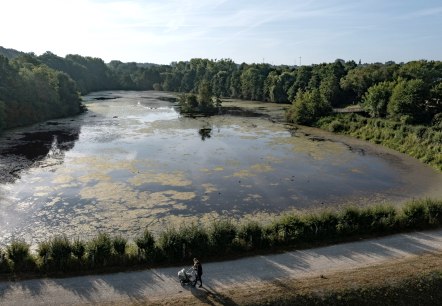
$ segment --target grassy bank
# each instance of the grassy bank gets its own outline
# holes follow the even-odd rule
[[[122,270],[139,267],[178,264],[190,264],[192,257],[200,257],[205,261],[226,259],[255,254],[316,246],[345,241],[355,240],[364,237],[371,237],[407,231],[435,228],[442,226],[442,200],[427,200],[411,201],[399,209],[388,205],[379,205],[365,208],[349,207],[337,212],[326,211],[306,214],[288,214],[265,226],[255,222],[245,222],[237,225],[228,220],[217,221],[205,227],[194,225],[187,225],[180,228],[168,228],[155,237],[147,230],[132,242],[120,236],[112,237],[106,234],[100,234],[90,241],[70,240],[64,236],[57,236],[39,244],[36,252],[31,252],[29,244],[24,241],[14,241],[0,251],[0,273],[5,277],[25,275],[31,276],[58,275],[69,275],[75,273],[92,273]]]
[[[393,284],[389,283],[370,285],[363,285],[336,289],[324,292],[321,294],[314,293],[302,294],[290,294],[283,296],[264,299],[260,302],[245,303],[244,305],[254,306],[269,305],[289,306],[304,305],[389,305],[438,305],[442,298],[442,293],[440,289],[442,285],[442,271],[438,271],[419,276],[395,281]]]
[[[380,144],[411,156],[442,171],[442,129],[435,127],[410,125],[384,119],[374,118],[366,118],[362,116],[354,114],[339,114],[331,116],[323,117],[317,121],[316,126],[329,131],[349,135],[378,144]]]
[[[265,305],[367,305],[439,305],[442,298],[442,293],[440,289],[442,284],[442,262],[441,253],[430,254],[364,268],[329,274],[322,277],[318,276],[304,279],[288,279],[283,282],[272,282],[267,285],[257,286],[253,291],[253,295],[239,291],[228,295],[233,305],[252,305],[256,306]]]

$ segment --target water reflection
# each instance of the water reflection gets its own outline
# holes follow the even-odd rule
[[[206,141],[204,140],[209,139],[211,138],[212,128],[200,128],[198,132],[200,136],[202,141]]]
[[[80,124],[71,123],[61,124],[57,124],[52,121],[47,124],[38,126],[38,130],[34,131],[28,131],[28,129],[14,131],[5,133],[2,137],[0,148],[0,183],[11,183],[20,178],[21,173],[33,167],[45,165],[47,160],[51,160],[52,164],[63,162],[64,153],[72,149],[79,138],[80,130]]]
[[[418,194],[426,184],[424,179],[416,179],[415,173],[419,170],[429,181],[440,182],[431,172],[411,168],[402,162],[403,158],[386,154],[365,143],[356,142],[313,129],[292,127],[279,121],[283,113],[279,105],[265,104],[270,110],[262,110],[264,104],[242,101],[237,105],[226,105],[226,114],[221,116],[189,118],[179,116],[165,93],[151,92],[106,92],[88,96],[89,112],[79,117],[9,132],[0,137],[0,245],[14,238],[23,238],[32,243],[37,243],[54,233],[64,233],[70,237],[90,237],[98,232],[135,237],[150,223],[153,231],[184,222],[209,222],[214,219],[227,216],[234,218],[257,218],[268,222],[270,215],[294,209],[305,209],[337,205],[351,201],[360,204],[376,201],[401,199]]]

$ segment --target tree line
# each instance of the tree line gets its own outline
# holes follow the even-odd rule
[[[68,74],[50,68],[31,55],[26,54],[18,57],[12,60],[0,55],[0,130],[27,125],[49,119],[70,116],[80,113],[83,109],[80,96],[77,89],[77,85]]]
[[[174,92],[199,94],[201,87],[208,87],[214,97],[233,98],[281,103],[294,103],[287,116],[290,121],[308,125],[314,120],[330,112],[334,108],[355,104],[361,104],[370,117],[383,118],[387,117],[407,123],[432,123],[436,115],[442,112],[442,62],[421,60],[404,63],[388,62],[384,63],[364,64],[338,59],[332,63],[315,64],[308,66],[275,66],[263,63],[247,64],[237,64],[229,59],[214,60],[195,58],[188,61],[173,62],[169,65],[126,63],[115,61],[106,64],[101,59],[71,55],[62,58],[48,52],[37,58],[51,68],[65,72],[75,80],[82,95],[91,91],[110,89],[150,90],[154,89]]]
[[[204,87],[216,98],[233,98],[281,103],[293,103],[288,113],[288,120],[302,124],[310,124],[320,117],[330,113],[333,108],[354,104],[362,104],[365,111],[371,116],[377,118],[388,117],[402,122],[430,124],[441,120],[442,104],[442,62],[421,60],[404,63],[388,62],[384,63],[364,64],[338,59],[332,63],[315,64],[308,66],[275,66],[263,63],[245,64],[237,64],[229,59],[214,60],[195,58],[188,61],[173,62],[168,65],[125,63],[116,60],[106,64],[102,59],[71,54],[61,58],[49,51],[41,55],[16,53],[14,59],[1,58],[0,79],[0,108],[0,127],[7,128],[31,123],[49,118],[75,114],[81,109],[78,93],[85,94],[93,91],[108,90],[161,90],[175,92],[197,94]]]

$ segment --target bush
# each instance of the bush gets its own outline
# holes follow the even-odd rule
[[[277,239],[284,243],[292,244],[298,242],[302,240],[306,226],[305,222],[300,216],[296,215],[284,215],[274,227],[278,234],[278,238]]]
[[[0,248],[0,273],[5,273],[10,272],[10,265],[8,260],[6,256],[6,254],[3,249]]]
[[[13,271],[18,272],[27,272],[35,270],[36,265],[34,260],[30,254],[30,246],[25,241],[21,240],[13,240],[9,246],[7,246],[6,251],[8,259],[12,261],[12,267]]]
[[[175,262],[184,259],[185,256],[183,243],[184,243],[183,238],[174,227],[169,227],[160,233],[158,240],[158,246],[161,250],[165,260],[169,262]]]
[[[245,244],[246,249],[258,249],[262,247],[264,239],[263,234],[263,230],[261,226],[258,222],[254,221],[250,221],[246,223],[242,225],[241,225],[238,231],[238,238],[242,240]]]
[[[153,254],[155,247],[155,240],[153,236],[150,231],[146,228],[144,231],[142,236],[137,238],[135,241],[136,245],[143,255],[145,259],[149,257],[149,256]]]
[[[346,235],[352,235],[358,233],[360,228],[362,219],[361,216],[360,210],[356,207],[346,207],[338,216],[338,220],[337,229],[338,233]]]
[[[414,200],[406,204],[403,209],[403,213],[405,218],[405,222],[404,226],[408,228],[418,229],[422,229],[428,226],[429,222],[428,213],[428,209],[425,202],[421,201],[414,201]]]
[[[428,199],[426,200],[425,201],[427,206],[428,212],[428,220],[430,225],[434,226],[438,226],[442,225],[442,201],[435,201]]]
[[[66,264],[70,258],[72,253],[71,243],[65,235],[61,236],[56,236],[51,240],[50,245],[50,255],[56,264],[61,268],[63,268]]]
[[[397,220],[396,218],[397,214],[396,210],[393,206],[387,205],[378,205],[364,210],[362,213],[365,222],[362,226],[367,229],[366,232],[371,234],[372,233],[386,233],[395,231],[396,227]]]
[[[323,211],[316,214],[310,214],[304,217],[304,221],[305,225],[304,229],[303,238],[308,241],[320,241],[326,239],[332,239],[336,238],[337,234],[338,217],[337,214],[329,211]]]
[[[106,266],[109,262],[112,256],[112,241],[108,234],[100,233],[97,237],[93,239],[88,243],[87,250],[89,259],[94,266],[96,264],[102,266]]]
[[[50,255],[51,249],[51,245],[50,241],[43,241],[38,244],[37,253],[39,257],[41,257],[44,261],[45,264]]]
[[[213,222],[209,231],[209,237],[210,241],[211,249],[214,254],[226,254],[231,251],[232,243],[236,236],[237,229],[231,221],[227,220],[221,220],[219,221],[215,221]]]
[[[127,239],[126,239],[121,236],[116,236],[118,237],[114,237],[113,242],[112,240],[114,250],[119,256],[123,256],[125,253],[125,251],[127,243]]]
[[[184,226],[180,228],[180,233],[182,238],[184,250],[184,258],[202,257],[207,254],[209,247],[209,237],[205,229],[201,227],[194,224],[188,226]]]
[[[320,93],[318,89],[314,89],[306,92],[298,91],[292,105],[289,109],[287,115],[287,119],[292,122],[299,124],[303,124],[308,125],[312,124],[321,117],[331,113],[332,109],[330,103],[323,98]]]
[[[74,240],[71,247],[72,247],[72,254],[79,260],[81,260],[83,257],[85,253],[86,249],[85,243],[78,238]]]

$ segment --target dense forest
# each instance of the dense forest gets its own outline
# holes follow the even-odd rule
[[[64,72],[54,70],[42,64],[34,57],[30,55],[21,55],[12,60],[0,55],[0,130],[30,124],[48,119],[68,116],[80,113],[83,109],[80,96],[78,92],[76,83]]]
[[[335,108],[355,104],[361,104],[368,115],[375,118],[388,118],[404,123],[440,126],[442,119],[442,62],[421,60],[398,64],[393,62],[364,64],[339,59],[334,62],[307,66],[275,66],[263,63],[253,64],[237,64],[229,59],[214,60],[204,59],[194,59],[163,65],[115,62],[105,63],[102,59],[75,55],[60,57],[50,52],[38,56],[0,48],[0,81],[0,127],[7,128],[31,123],[39,120],[75,114],[81,110],[78,93],[85,94],[94,91],[113,89],[140,90],[159,90],[197,94],[203,86],[216,98],[235,98],[293,104],[288,113],[288,120],[303,124],[313,124],[319,118],[328,114]]]

